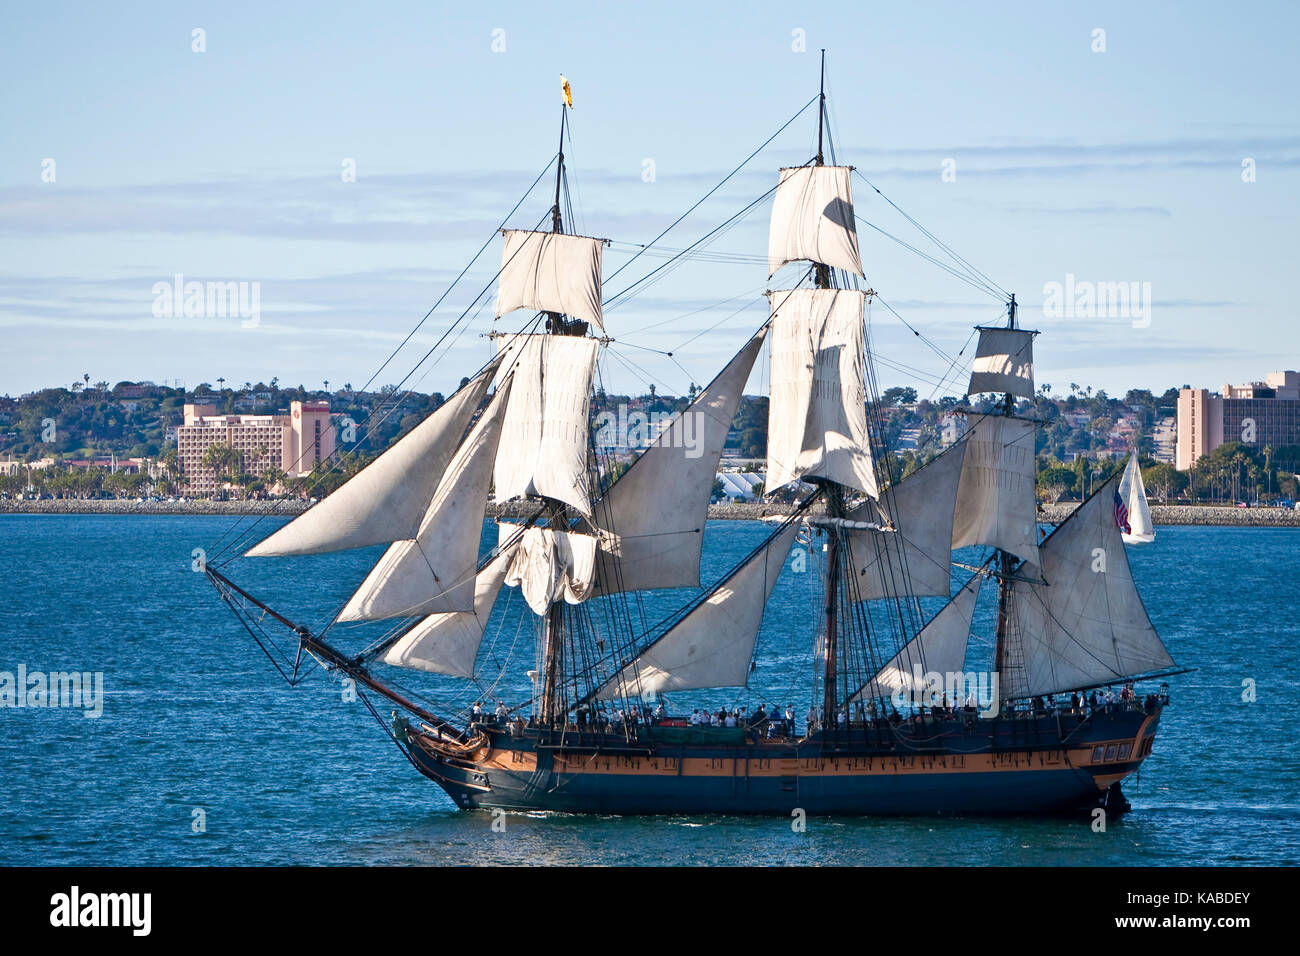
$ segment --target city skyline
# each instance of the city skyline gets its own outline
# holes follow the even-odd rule
[[[1208,5],[1069,11],[1015,6],[990,14],[950,6],[930,15],[829,4],[814,12],[763,4],[741,22],[705,11],[632,13],[612,36],[594,10],[470,12],[391,7],[360,25],[338,9],[106,10],[16,11],[3,38],[7,147],[0,156],[1,391],[15,396],[90,373],[93,379],[211,382],[232,368],[240,381],[366,383],[554,154],[561,71],[574,85],[573,146],[565,148],[578,231],[609,238],[607,278],[816,94],[818,48],[827,47],[831,123],[837,160],[855,165],[855,208],[864,221],[944,257],[869,187],[869,181],[1020,301],[1022,325],[1038,329],[1038,381],[1065,395],[1072,380],[1121,396],[1127,388],[1216,387],[1299,365],[1288,336],[1287,242],[1296,227],[1300,148],[1290,96],[1297,74],[1284,42],[1300,15],[1281,5],[1262,8],[1277,26],[1263,45],[1251,25],[1217,19]],[[675,395],[704,382],[765,317],[766,269],[767,202],[708,248],[724,255],[689,262],[609,314],[601,376],[609,392],[642,394],[650,382]],[[881,387],[915,385],[923,398],[961,392],[965,376],[947,373],[974,325],[1000,321],[1003,303],[925,262],[862,222],[858,231],[868,280],[881,296],[870,313]],[[805,162],[817,137],[812,109],[661,243],[679,250],[774,185],[777,166]],[[205,283],[258,283],[259,318],[158,316],[159,286],[180,276]],[[496,272],[499,240],[372,386],[398,381]],[[1053,285],[1136,283],[1147,313],[1090,319],[1052,306]],[[446,393],[487,359],[491,311],[485,308],[441,365],[419,370],[407,385]],[[551,202],[544,182],[509,224],[530,227]],[[644,256],[605,290],[610,294],[666,260]],[[888,307],[924,333],[942,355],[921,345]],[[766,390],[762,361],[745,391]],[[326,62],[334,82],[307,83]],[[987,103],[1003,104],[991,129]],[[522,325],[522,312],[495,325]]]

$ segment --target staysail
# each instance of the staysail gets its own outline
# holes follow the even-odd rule
[[[879,498],[852,510],[844,517],[852,522],[875,522],[894,526],[895,531],[855,530],[845,530],[850,566],[855,572],[854,597],[859,600],[913,596],[948,596],[951,592],[951,556],[955,508],[968,443],[962,441],[882,493]]]
[[[476,575],[473,610],[430,614],[420,621],[386,652],[383,660],[391,665],[468,678],[473,677],[474,665],[487,623],[516,549],[512,545],[497,555]]]
[[[862,275],[851,190],[851,167],[818,165],[782,169],[773,204],[769,233],[769,276],[789,262],[806,260]]]
[[[1032,565],[1038,565],[1037,524],[1035,485],[1035,427],[1033,422],[1013,417],[984,415],[975,419],[964,439],[967,446],[958,492],[952,544],[953,549],[976,545],[992,546],[1013,553]]]
[[[677,690],[745,685],[765,606],[796,536],[800,522],[792,521],[714,588],[705,599],[598,689],[594,696],[600,699],[641,696]]]
[[[316,554],[414,538],[434,493],[499,365],[496,359],[415,428],[338,489],[297,518],[265,538],[245,554],[251,557]]]
[[[1129,531],[1121,535],[1126,544],[1139,544],[1152,542],[1155,536],[1153,523],[1146,495],[1136,452],[1130,456],[1117,491],[1128,512]]]
[[[703,533],[718,463],[744,387],[768,331],[761,329],[697,398],[615,482],[595,506],[593,523],[601,528],[596,583],[598,593],[665,588],[698,587]]]
[[[588,419],[591,385],[600,343],[595,337],[537,334],[515,336],[507,339],[502,351],[506,353],[515,379],[502,427],[502,436],[493,475],[496,501],[527,495],[543,496],[566,503],[585,516],[591,516],[588,473]]]
[[[604,240],[553,232],[504,230],[503,266],[500,273],[496,314],[500,316],[521,308],[565,314],[594,324],[603,330],[601,303],[601,271]]]
[[[981,575],[974,575],[958,592],[876,675],[852,700],[862,700],[891,696],[899,692],[920,691],[925,685],[924,675],[928,672],[944,675],[963,671],[973,612],[982,581]]]
[[[513,391],[513,380],[508,378],[458,451],[443,477],[414,538],[393,543],[351,598],[338,619],[342,621],[409,617],[438,612],[466,612],[474,610],[474,582],[492,464],[502,435],[503,411]]]
[[[1014,616],[1022,644],[1026,695],[1052,694],[1153,673],[1173,665],[1172,658],[1153,627],[1136,588],[1116,520],[1113,500],[1118,481],[1113,477],[1075,511],[1045,540],[1039,550],[1045,585],[1015,582],[1013,593]]]
[[[770,396],[766,483],[767,493],[803,476],[823,478],[855,488],[873,498],[878,494],[865,417],[865,353],[863,323],[865,292],[855,290],[797,289],[769,293],[772,319]]]

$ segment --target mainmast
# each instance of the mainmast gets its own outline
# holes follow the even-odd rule
[[[1023,669],[1023,655],[1018,643],[1009,640],[1008,632],[1010,621],[1009,606],[1013,584],[1011,579],[1015,556],[1006,550],[999,548],[996,555],[999,574],[999,592],[995,658],[994,667],[998,682],[1004,696],[1009,696],[1005,672]],[[1017,329],[1017,303],[1013,292],[1008,305],[1008,330]],[[1014,411],[1015,395],[1006,393],[1001,404],[1002,415],[1009,415]]]
[[[823,726],[832,728],[837,726],[836,720],[838,669],[838,594],[840,551],[839,529],[833,525],[828,530],[825,594],[825,619],[826,635],[823,698]],[[827,479],[822,482],[828,517],[834,518],[844,517],[844,487],[837,482]],[[818,126],[818,147],[815,162],[816,166],[824,166],[823,136],[825,112],[824,78],[825,74],[825,50],[821,49]],[[831,289],[830,266],[819,262],[815,264],[814,282],[817,289]]]
[[[561,716],[558,691],[563,632],[563,601],[555,601],[549,606],[543,620],[543,655],[542,668],[543,682],[540,719],[543,725],[550,726]],[[560,131],[552,222],[552,233],[561,235],[564,231],[561,209],[561,193],[564,171],[564,155],[563,148],[568,105],[562,102]],[[588,328],[587,323],[578,320],[566,321],[560,312],[547,312],[547,329],[551,334],[583,336]],[[566,510],[563,502],[547,498],[549,519],[552,528],[567,529],[569,524]]]

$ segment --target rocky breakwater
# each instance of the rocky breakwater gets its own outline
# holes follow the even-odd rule
[[[1239,508],[1224,506],[1178,505],[1154,505],[1150,506],[1154,525],[1244,526],[1253,527],[1300,527],[1300,511],[1280,508]],[[1058,523],[1066,517],[1077,507],[1077,503],[1063,503],[1055,505],[1045,505],[1039,512],[1040,523]]]

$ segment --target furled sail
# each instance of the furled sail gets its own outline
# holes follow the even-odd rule
[[[774,199],[769,234],[769,276],[789,262],[806,260],[862,275],[851,190],[851,167],[819,165],[782,169]]]
[[[1154,528],[1141,474],[1137,461],[1137,455],[1135,451],[1129,459],[1118,489],[1121,500],[1125,503],[1128,513],[1129,532],[1121,534],[1124,542],[1130,544],[1148,543],[1154,540]]]
[[[487,623],[516,549],[512,546],[505,549],[489,562],[476,576],[473,610],[430,614],[421,620],[386,652],[383,659],[387,664],[455,676],[470,678]]]
[[[339,618],[344,621],[407,617],[440,612],[465,612],[474,611],[474,581],[492,465],[502,433],[503,411],[513,390],[512,380],[508,378],[458,451],[442,479],[414,538],[398,541],[391,545],[346,605]]]
[[[588,419],[591,385],[600,341],[589,337],[540,334],[511,337],[502,351],[508,353],[515,380],[502,428],[502,438],[494,472],[495,495],[498,502],[522,495],[543,496],[566,503],[585,516],[591,516],[588,475]]]
[[[849,530],[845,531],[851,565],[856,571],[854,594],[858,600],[912,596],[948,596],[951,592],[951,548],[956,501],[967,445],[963,441],[880,494],[880,498],[850,511],[845,517],[852,522],[885,519],[896,531]]]
[[[497,316],[522,308],[559,313],[592,323],[603,330],[601,303],[601,271],[604,240],[558,233],[517,230],[504,230],[505,239],[497,305]]]
[[[974,420],[964,440],[967,445],[958,492],[952,543],[954,549],[975,545],[993,546],[1012,553],[1034,565],[1038,565],[1037,526],[1035,486],[1035,427],[1032,422],[1017,418],[985,415]]]
[[[863,311],[866,293],[854,290],[798,289],[769,293],[772,313],[771,369],[766,492],[771,492],[801,476],[820,477],[850,486],[875,498],[877,488],[866,423],[865,407]]]
[[[1052,694],[1155,672],[1174,665],[1171,657],[1153,627],[1135,586],[1116,520],[1114,502],[1117,481],[1113,477],[1075,511],[1044,542],[1040,549],[1045,585],[1016,582],[1013,593],[1013,612],[1022,645],[1026,695]]]
[[[601,528],[596,584],[599,593],[663,588],[700,587],[700,559],[703,535],[717,465],[742,392],[768,330],[761,328],[696,399],[615,482],[595,506],[593,522]]]
[[[1031,399],[1035,396],[1033,361],[1033,338],[1037,333],[1029,330],[1000,328],[978,327],[979,339],[967,393],[971,395],[986,393],[1010,394]]]
[[[925,686],[924,674],[929,673],[944,675],[963,671],[972,617],[982,581],[981,575],[974,575],[922,630],[898,652],[852,700],[862,700],[891,696],[900,692],[921,691]]]
[[[499,365],[496,359],[427,418],[355,476],[302,515],[272,533],[245,554],[252,557],[311,554],[355,548],[413,538],[442,477]]]
[[[595,692],[598,699],[641,696],[678,690],[745,685],[765,606],[798,531],[799,523],[792,521],[708,594],[706,598]]]
[[[595,568],[597,539],[592,535],[543,527],[530,527],[525,532],[506,573],[505,584],[519,588],[528,606],[538,615],[544,615],[552,603],[562,600],[571,604],[580,604],[590,596]]]

